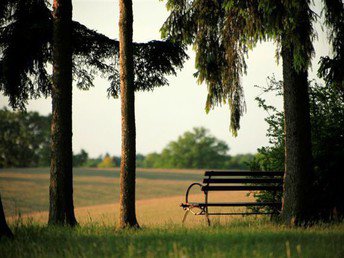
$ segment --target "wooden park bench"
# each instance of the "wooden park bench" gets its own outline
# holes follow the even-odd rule
[[[273,196],[276,196],[279,191],[282,191],[283,185],[283,178],[284,172],[265,172],[243,171],[206,171],[204,175],[203,184],[199,183],[192,183],[187,189],[185,198],[185,202],[180,205],[186,212],[185,213],[182,222],[184,223],[189,213],[196,215],[205,215],[208,225],[210,225],[210,221],[209,216],[214,215],[242,215],[265,214],[278,214],[281,208],[281,201],[265,202],[208,202],[208,196],[210,192],[215,191],[268,191],[272,192]],[[209,212],[209,207],[270,207],[272,212],[247,211],[239,212]],[[204,194],[204,202],[189,202],[189,192],[194,186],[198,186]]]

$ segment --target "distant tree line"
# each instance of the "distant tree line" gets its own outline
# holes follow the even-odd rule
[[[36,112],[30,112],[26,113],[20,112],[12,112],[6,109],[1,109],[0,114],[0,167],[25,167],[44,166],[48,166],[50,161],[50,122],[51,116],[44,116],[40,115]]]
[[[228,155],[229,147],[225,142],[211,135],[207,129],[202,128],[195,128],[191,131],[186,132],[176,140],[169,143],[160,153],[154,152],[146,155],[136,154],[136,166],[144,168],[179,168],[202,169],[210,168],[213,169],[249,169],[248,164],[253,160],[254,154],[239,154],[234,156]],[[3,108],[0,112],[0,120],[2,121],[0,125],[0,168],[13,167],[46,167],[50,165],[50,127],[51,115],[44,116],[36,112],[13,112]],[[89,167],[108,168],[120,166],[121,161],[121,157],[117,156],[112,156],[107,153],[96,158],[91,158],[85,149],[81,149],[79,153],[73,153],[73,167]]]
[[[137,160],[137,167],[158,168],[181,168],[204,169],[208,168],[211,169],[248,169],[248,162],[253,158],[253,154],[242,154],[234,156],[228,155],[229,147],[224,141],[218,139],[210,134],[208,130],[202,127],[200,128],[195,128],[191,131],[186,132],[175,141],[171,141],[160,153],[151,153],[144,157],[139,157]]]
[[[35,112],[13,112],[5,108],[0,110],[0,168],[13,167],[45,167],[50,166],[51,151],[50,144],[50,132],[51,114],[45,116]],[[87,152],[81,149],[80,153],[73,154],[73,166],[81,166],[86,164],[89,159]]]
[[[193,163],[192,164],[183,166],[185,164],[182,159],[180,162],[171,156],[164,156],[164,152],[161,153],[151,153],[145,156],[138,154],[136,161],[137,167],[150,168],[177,168],[200,169],[232,169],[245,170],[249,169],[249,164],[254,159],[254,155],[250,153],[244,154],[238,154],[233,156],[229,155],[224,155],[226,156],[221,157],[217,160],[213,160],[210,164],[214,164],[212,166],[204,164],[204,161],[201,161]],[[175,162],[175,167],[171,164]],[[206,157],[205,160],[209,160]]]
[[[249,169],[249,163],[253,160],[254,154],[240,154],[233,156],[228,155],[229,147],[225,142],[211,135],[207,129],[201,127],[199,128],[195,128],[191,131],[187,131],[176,140],[169,143],[160,153],[154,152],[146,155],[138,154],[136,156],[136,166],[143,168],[155,168],[180,169],[184,168],[193,169]],[[95,159],[89,159],[86,166],[103,168],[119,166],[121,159],[117,156],[111,156],[107,153],[105,156],[101,156]]]

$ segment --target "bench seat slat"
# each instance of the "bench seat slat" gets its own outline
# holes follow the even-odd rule
[[[238,207],[251,206],[249,207],[258,206],[275,206],[277,207],[282,205],[281,202],[233,202],[223,203],[225,202],[217,203],[195,203],[190,202],[190,203],[184,205],[202,206],[205,207],[203,206],[224,207]]]
[[[205,176],[258,176],[256,177],[267,176],[272,177],[276,176],[283,177],[284,173],[285,172],[277,171],[273,171],[269,172],[265,171],[256,171],[258,172],[252,171],[206,171],[205,174]]]
[[[282,186],[275,186],[267,185],[269,186],[249,185],[244,185],[240,186],[204,186],[202,187],[202,191],[258,191],[262,190],[271,191],[279,191],[283,189]]]
[[[212,183],[216,184],[220,184],[220,183],[224,184],[229,183],[240,183],[245,184],[247,183],[262,184],[266,183],[271,184],[275,183],[280,184],[284,183],[282,178],[209,178],[205,178],[203,181],[204,184]]]

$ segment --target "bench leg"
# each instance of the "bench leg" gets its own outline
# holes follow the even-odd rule
[[[212,225],[210,223],[209,215],[208,214],[208,208],[206,208],[205,212],[205,216],[208,226]]]
[[[190,212],[190,211],[188,208],[184,214],[182,221],[182,223],[183,225],[185,221],[187,217],[187,216]]]

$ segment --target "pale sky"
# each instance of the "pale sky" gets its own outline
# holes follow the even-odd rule
[[[208,128],[213,135],[225,141],[230,147],[229,154],[234,155],[240,153],[256,152],[257,148],[268,144],[268,140],[265,135],[267,127],[264,119],[267,115],[263,110],[259,109],[254,98],[261,94],[261,89],[255,88],[254,85],[267,86],[267,76],[275,75],[277,79],[282,79],[281,72],[282,67],[276,64],[275,55],[275,46],[271,42],[260,44],[250,53],[247,61],[248,67],[248,73],[242,79],[247,107],[247,112],[243,117],[238,135],[235,139],[229,131],[229,111],[228,106],[219,107],[206,114],[204,106],[207,94],[206,85],[198,85],[193,75],[195,71],[194,54],[191,48],[188,52],[190,59],[184,64],[184,68],[178,72],[176,77],[172,76],[168,77],[170,85],[155,89],[153,92],[136,92],[136,104],[137,152],[144,154],[152,152],[159,152],[171,141],[192,128],[202,126]],[[94,83],[95,87],[87,91],[80,91],[75,86],[73,94],[73,146],[74,152],[79,152],[81,148],[85,149],[92,158],[107,152],[113,155],[120,155],[121,142],[120,121],[120,100],[107,98],[108,81],[98,77]],[[112,38],[118,38],[118,0],[73,0],[73,19]],[[159,29],[168,15],[165,7],[165,3],[158,0],[133,0],[134,18],[134,41],[142,42],[160,39]],[[325,33],[317,25],[319,38],[315,43],[316,56],[313,60],[313,67],[310,73],[310,78],[314,78],[318,67],[319,57],[330,53]],[[36,111],[45,115],[51,112],[51,98],[30,101],[27,107],[28,111]],[[270,104],[282,107],[282,99],[274,96],[265,94]],[[0,107],[8,106],[8,99],[0,94]],[[317,3],[316,9],[319,14],[320,8]]]

